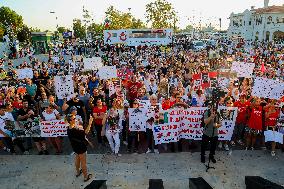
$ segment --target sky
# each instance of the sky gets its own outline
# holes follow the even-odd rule
[[[23,16],[24,22],[26,24],[30,27],[36,27],[42,30],[55,30],[56,25],[63,26],[72,29],[72,22],[74,18],[82,18],[82,14],[83,6],[92,13],[93,21],[100,22],[104,21],[105,12],[108,7],[112,5],[117,9],[124,12],[128,12],[130,7],[130,11],[135,17],[146,21],[145,14],[145,5],[155,0],[0,0],[0,6],[7,6],[14,10],[19,14]],[[222,18],[222,29],[227,29],[229,25],[229,17],[232,12],[237,13],[242,12],[246,9],[250,9],[251,5],[257,8],[263,7],[263,0],[183,0],[168,0],[173,6],[178,13],[179,21],[178,25],[180,28],[184,28],[188,25],[193,25],[198,26],[199,21],[201,20],[203,26],[209,25],[210,22],[212,26],[219,28],[219,18]],[[280,5],[284,4],[284,0],[270,0],[269,5]],[[51,12],[56,12],[53,14],[49,13]]]

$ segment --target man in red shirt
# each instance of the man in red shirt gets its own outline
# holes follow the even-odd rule
[[[244,137],[244,129],[247,124],[248,118],[248,112],[250,104],[250,103],[251,102],[247,101],[245,93],[240,96],[240,98],[238,101],[234,102],[234,107],[238,107],[238,112],[236,120],[236,123],[233,136],[233,140],[237,142],[241,145],[243,145],[243,141],[242,141]]]
[[[105,124],[106,114],[107,110],[107,106],[103,105],[102,101],[101,99],[97,99],[97,101],[96,105],[93,109],[93,113],[94,121],[93,119],[95,129],[97,133],[97,139],[100,146],[102,143],[102,136],[105,134],[102,131],[103,124]]]
[[[134,75],[132,76],[132,80],[128,82],[130,83],[127,84],[127,97],[129,100],[131,106],[133,102],[138,96],[138,89],[142,87],[143,85],[144,84],[138,81],[137,82],[137,77],[138,76]]]

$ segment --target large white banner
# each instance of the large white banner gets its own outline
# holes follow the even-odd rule
[[[185,139],[202,140],[203,130],[201,126],[201,122],[204,112],[208,109],[205,107],[192,107],[187,109],[174,109],[168,110],[168,122],[164,123],[165,124],[154,125],[153,129],[153,133],[155,141],[155,144],[159,144],[172,142],[176,142],[180,139]],[[231,140],[235,124],[238,109],[235,107],[219,107],[218,110],[220,114],[222,122],[222,126],[218,130],[218,134],[219,140]]]
[[[130,108],[128,109],[129,115],[129,130],[132,131],[146,131],[146,123],[147,119],[146,114],[146,109],[138,108]]]
[[[93,57],[91,58],[84,58],[84,70],[97,70],[103,66],[102,60],[101,57]]]
[[[250,78],[252,77],[252,75],[255,65],[254,63],[250,63],[238,62],[233,62],[231,67],[231,71],[237,73],[237,77],[241,77]]]
[[[17,69],[17,73],[18,79],[33,78],[33,72],[32,68],[25,68],[23,69]]]
[[[69,125],[65,124],[64,120],[56,120],[52,121],[41,121],[40,123],[41,137],[54,137],[63,136],[67,136],[67,130],[68,126]]]
[[[104,66],[100,68],[99,69],[98,74],[101,80],[102,79],[108,79],[117,78],[117,71],[116,66]]]
[[[254,81],[254,85],[252,91],[252,96],[262,97],[271,99],[275,99],[279,100],[284,94],[284,83],[276,80],[259,77],[256,77]]]
[[[55,76],[55,80],[54,78],[55,84],[56,94],[58,98],[58,99],[62,99],[67,98],[67,100],[71,99],[74,93],[74,85],[72,77],[72,75],[69,75],[65,76]]]

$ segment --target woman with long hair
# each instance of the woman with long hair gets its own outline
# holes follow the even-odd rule
[[[84,131],[83,125],[76,119],[76,115],[72,114],[69,114],[66,118],[66,124],[68,124],[67,134],[70,141],[71,145],[72,148],[75,153],[75,159],[76,177],[78,177],[83,173],[84,178],[84,182],[86,182],[92,178],[92,174],[88,174],[87,170],[86,155],[87,147],[88,143],[91,144],[86,137],[86,134],[90,131],[90,127],[93,120],[92,115],[90,118],[88,127]]]

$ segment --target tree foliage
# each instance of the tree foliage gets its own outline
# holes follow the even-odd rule
[[[18,15],[13,9],[12,11],[9,7],[5,7],[3,6],[1,7],[0,8],[0,22],[4,27],[5,30],[8,31],[9,35],[14,35],[20,30],[23,25],[23,20],[22,16]]]
[[[102,34],[104,29],[104,25],[101,23],[99,24],[94,22],[92,23],[91,24],[88,28],[88,32],[92,33],[94,37],[96,35],[100,35]]]
[[[58,27],[57,29],[58,33],[62,33],[61,34],[64,32],[68,31],[68,29],[64,27]]]
[[[17,34],[17,38],[19,41],[20,42],[30,42],[31,40],[31,32],[28,26],[27,25],[23,25]]]
[[[106,14],[106,18],[109,20],[110,24],[109,30],[110,29],[115,29],[113,30],[122,29],[131,29],[146,28],[145,24],[139,19],[136,19],[131,13],[127,13],[119,11],[112,6],[110,6],[105,13]]]
[[[79,19],[74,19],[73,22],[73,26],[74,36],[77,38],[84,38],[86,34],[85,28],[86,27],[82,25],[82,21]]]
[[[173,7],[171,3],[170,3],[165,0],[157,0],[155,1],[150,3],[146,5],[146,13],[147,23],[151,23],[151,27],[154,28],[158,29],[161,28],[173,28],[176,30],[177,30],[177,26],[176,25],[178,21],[177,13]]]

